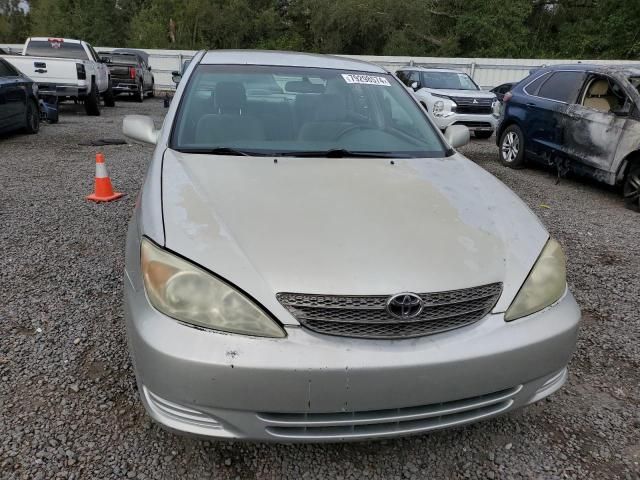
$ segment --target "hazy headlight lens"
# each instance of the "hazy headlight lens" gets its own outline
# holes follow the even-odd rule
[[[441,115],[444,110],[444,102],[441,100],[439,100],[434,103],[434,104],[432,113],[437,116]]]
[[[499,117],[501,114],[501,103],[496,99],[495,98],[492,104],[492,112],[495,117]]]
[[[141,261],[145,290],[152,305],[161,312],[175,319],[213,329],[234,333],[258,336],[283,338],[285,334],[281,327],[244,295],[200,268],[184,260],[161,249],[147,239],[143,239],[141,246]]]
[[[539,311],[556,302],[561,298],[566,289],[566,260],[560,244],[555,239],[550,239],[547,243],[526,280],[511,305],[506,312],[504,317],[507,322]]]

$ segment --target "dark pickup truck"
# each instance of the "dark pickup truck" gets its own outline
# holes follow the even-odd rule
[[[154,80],[151,69],[143,58],[138,55],[131,53],[101,52],[100,55],[103,61],[108,65],[111,75],[112,89],[115,94],[127,93],[133,95],[138,102],[142,102],[146,96],[152,97],[154,94]]]

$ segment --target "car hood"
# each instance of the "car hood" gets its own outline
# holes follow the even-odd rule
[[[517,292],[548,238],[547,233],[533,214],[513,193],[492,176],[459,154],[444,159],[396,159],[393,164],[387,159],[286,158],[252,157],[195,155],[166,150],[163,161],[162,200],[166,247],[206,268],[247,292],[286,323],[297,323],[274,301],[277,292],[356,295],[369,294],[393,294],[405,291],[421,293],[458,289],[498,282],[504,282],[504,291],[495,311],[503,311]]]
[[[460,97],[469,98],[494,98],[497,96],[493,93],[488,91],[477,91],[449,89],[438,89],[424,88],[427,92],[432,93],[439,95]]]

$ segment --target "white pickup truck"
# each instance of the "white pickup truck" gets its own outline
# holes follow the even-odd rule
[[[83,101],[87,115],[100,115],[100,96],[103,96],[105,106],[110,107],[115,105],[115,99],[111,87],[111,81],[108,66],[103,63],[91,45],[86,42],[78,40],[61,38],[32,37],[27,39],[23,48],[22,55],[1,55],[9,62],[26,75],[36,82],[41,96],[55,96],[60,100],[71,99]]]

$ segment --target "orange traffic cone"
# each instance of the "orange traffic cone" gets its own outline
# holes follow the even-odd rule
[[[94,193],[86,197],[89,200],[97,202],[105,202],[117,199],[123,196],[123,193],[114,192],[106,167],[104,154],[100,153],[96,153],[96,160],[95,189]]]

